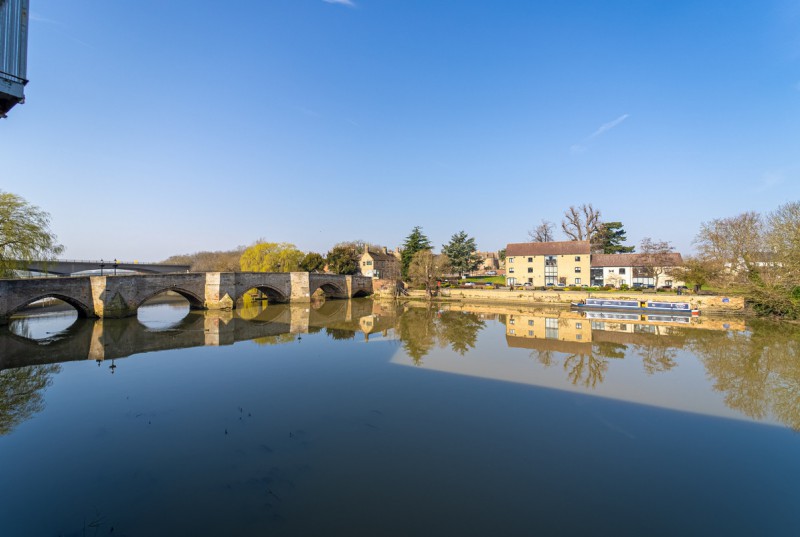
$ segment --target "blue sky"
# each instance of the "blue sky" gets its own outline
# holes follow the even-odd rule
[[[687,253],[701,222],[750,210],[768,212],[783,203],[800,199],[800,6],[792,1],[631,1],[307,0],[215,1],[31,0],[27,102],[0,122],[0,188],[20,195],[52,214],[52,225],[70,258],[163,259],[172,254],[231,248],[260,239],[291,242],[304,250],[325,251],[338,241],[358,239],[395,247],[418,224],[438,247],[463,228],[487,251],[527,239],[527,232],[544,218],[558,223],[568,206],[591,202],[608,221],[622,220],[632,244],[646,236],[670,242]]]

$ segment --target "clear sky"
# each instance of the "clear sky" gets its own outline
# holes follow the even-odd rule
[[[543,218],[557,222],[570,204],[592,203],[608,221],[622,220],[632,244],[646,236],[670,242],[687,253],[701,222],[750,210],[768,212],[785,202],[800,199],[800,4],[792,1],[683,1],[260,0],[229,2],[198,0],[31,0],[27,101],[0,122],[0,188],[20,195],[52,214],[52,226],[70,258],[163,259],[173,254],[230,248],[262,239],[295,243],[300,249],[324,252],[338,241],[361,239],[394,247],[418,224],[438,247],[463,228],[485,251],[526,240],[528,231]]]

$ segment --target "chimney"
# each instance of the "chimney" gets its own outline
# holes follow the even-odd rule
[[[383,254],[388,255],[387,247],[385,246],[382,247],[382,252]]]

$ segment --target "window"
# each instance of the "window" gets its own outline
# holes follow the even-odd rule
[[[509,320],[509,324],[514,325],[515,323],[515,319],[512,317],[510,317]]]
[[[574,260],[577,262],[580,262],[581,261],[581,257],[579,256],[575,256]]]
[[[528,336],[532,336],[534,335],[534,331],[533,330],[529,330],[528,332]]]
[[[527,260],[529,263],[533,262],[533,258],[532,257],[528,257]]]
[[[514,268],[512,267],[511,266],[508,270],[508,272],[513,274],[514,272]]]
[[[575,283],[576,285],[580,285],[581,283],[581,278],[575,278]]]
[[[578,329],[582,329],[582,324],[581,322],[577,322],[575,326],[577,330]]]
[[[557,262],[555,256],[547,256],[545,259],[545,285],[555,285],[557,280],[558,272]]]
[[[558,328],[559,326],[557,318],[545,318],[545,337],[549,339],[558,339]]]
[[[515,331],[514,329],[510,329],[509,332],[510,335],[515,335]]]
[[[365,263],[369,266],[373,265],[372,264],[372,261],[368,261]]]
[[[608,269],[608,272],[613,274],[616,271],[613,269]]]
[[[576,266],[574,270],[576,274],[577,273],[581,273],[581,268],[580,266]]]
[[[671,280],[665,280],[664,285],[667,287],[672,287],[673,283],[673,281]]]
[[[534,326],[534,320],[530,319],[532,320],[528,320],[528,326]]]
[[[527,278],[528,283],[533,283],[533,278],[529,278],[531,277]]]
[[[532,273],[533,272],[533,268],[532,267],[528,267],[527,271],[528,273]]]
[[[619,274],[621,275],[625,275],[626,273],[626,269],[624,268],[620,268],[619,270]]]
[[[514,258],[512,257],[511,257],[507,259],[509,263],[513,263],[514,262]]]
[[[582,340],[582,334],[576,334],[575,338],[577,339],[575,340]]]

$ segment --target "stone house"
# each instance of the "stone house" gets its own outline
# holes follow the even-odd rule
[[[589,285],[591,249],[589,241],[554,241],[552,242],[537,242],[515,243],[508,244],[506,248],[506,280],[509,285],[516,285],[529,284],[535,287]]]
[[[362,254],[359,260],[359,273],[364,276],[383,279],[399,279],[401,275],[401,263],[399,251],[389,251],[386,247],[378,248],[371,247]]]

